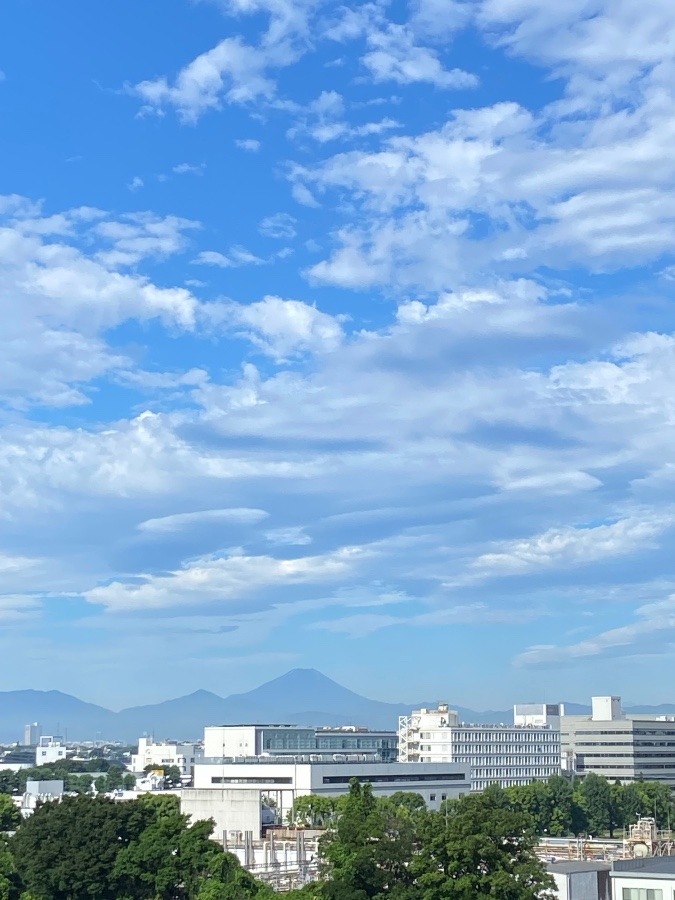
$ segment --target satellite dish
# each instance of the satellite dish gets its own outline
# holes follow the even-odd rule
[[[646,843],[641,842],[637,842],[633,847],[633,854],[634,858],[644,858],[649,856],[650,852],[649,848]]]

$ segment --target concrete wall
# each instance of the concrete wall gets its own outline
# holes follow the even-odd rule
[[[227,789],[208,788],[210,789],[186,789],[181,792],[181,812],[190,816],[193,823],[200,820],[213,819],[215,823],[214,838],[222,841],[224,832],[242,832],[251,831],[255,840],[261,838],[261,792],[257,790]]]
[[[586,872],[560,873],[555,872],[551,873],[556,885],[556,889],[560,900],[611,900],[611,888],[609,871],[590,871]]]
[[[258,729],[254,726],[207,726],[204,730],[204,756],[208,758],[239,757],[254,756],[260,752],[257,746],[256,738]]]

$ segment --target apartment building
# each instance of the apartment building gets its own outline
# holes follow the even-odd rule
[[[640,779],[661,781],[675,788],[675,716],[624,715],[619,696],[592,697],[592,712],[590,716],[563,716],[561,720],[561,741],[562,763],[565,771],[581,776],[592,772],[610,779],[628,783]]]
[[[468,766],[471,772],[471,789],[478,792],[495,783],[503,787],[527,784],[534,780],[544,780],[561,771],[560,725],[561,705],[528,705],[529,709],[518,706],[513,710],[519,723],[534,716],[540,724],[468,724],[460,722],[457,712],[449,709],[448,704],[441,704],[435,709],[423,708],[399,719],[399,761],[426,763],[450,762]]]
[[[41,736],[35,751],[35,765],[38,766],[52,764],[66,759],[66,748],[62,741],[61,737],[53,736]]]

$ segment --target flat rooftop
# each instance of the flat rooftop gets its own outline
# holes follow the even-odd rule
[[[574,860],[572,861],[560,861],[547,863],[546,867],[549,872],[561,874],[570,874],[597,871],[609,871],[611,868],[611,864],[603,861],[592,861]]]

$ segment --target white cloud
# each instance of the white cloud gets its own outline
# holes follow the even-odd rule
[[[265,538],[274,544],[288,545],[293,546],[304,546],[312,543],[312,539],[301,526],[291,526],[285,528],[273,529],[265,533]]]
[[[520,574],[554,568],[586,565],[596,561],[632,553],[637,549],[658,545],[657,539],[675,523],[675,514],[653,514],[633,515],[608,524],[575,527],[553,528],[535,537],[508,542],[492,552],[482,554],[471,563],[470,570],[481,578]]]
[[[276,239],[293,239],[296,235],[296,231],[295,227],[297,221],[294,217],[287,213],[282,212],[265,217],[259,224],[259,231],[264,236]]]
[[[274,83],[264,74],[272,61],[270,55],[244,43],[239,37],[224,39],[212,49],[197,57],[180,71],[172,84],[165,78],[140,82],[131,89],[143,102],[141,112],[161,114],[167,106],[174,107],[183,121],[194,124],[207,110],[220,108],[222,103],[246,104],[262,98],[270,99],[274,92]]]
[[[437,54],[433,49],[416,45],[414,36],[411,30],[405,26],[390,23],[382,30],[369,33],[367,39],[369,50],[363,57],[363,62],[376,82],[393,81],[404,85],[420,82],[426,82],[443,89],[463,89],[475,87],[478,83],[477,77],[473,74],[457,68],[445,70]]]
[[[207,165],[204,163],[199,164],[182,163],[172,167],[172,173],[180,175],[184,174],[203,175]]]
[[[518,666],[531,667],[553,667],[576,662],[599,660],[606,658],[670,655],[675,645],[675,594],[664,599],[639,606],[635,611],[637,620],[630,624],[609,629],[585,640],[567,646],[559,645],[533,646],[517,656],[514,663]]]
[[[343,330],[338,320],[301,301],[284,299],[270,295],[257,302],[245,305],[233,303],[222,305],[222,321],[228,327],[235,329],[267,354],[281,360],[303,353],[324,353],[336,350],[343,341]]]
[[[134,176],[133,180],[126,187],[132,192],[136,192],[144,186],[144,180],[138,176]]]
[[[0,205],[5,210],[6,220],[0,222],[0,307],[4,323],[0,340],[0,399],[18,408],[36,404],[58,406],[79,405],[89,402],[81,387],[91,381],[131,367],[126,354],[107,345],[104,332],[128,320],[144,322],[156,319],[168,327],[191,330],[197,325],[199,303],[185,288],[160,288],[143,275],[114,272],[111,268],[141,263],[145,258],[162,258],[179,251],[184,244],[184,230],[196,227],[196,223],[173,217],[158,218],[149,214],[132,214],[116,221],[100,210],[80,208],[44,218],[39,207],[17,198],[5,198]]]
[[[249,265],[261,265],[267,262],[242,246],[233,246],[224,254],[217,251],[201,251],[192,263],[201,265],[214,266],[221,268],[234,268]]]
[[[267,556],[249,556],[237,554],[198,559],[167,575],[147,575],[130,584],[118,581],[85,592],[84,597],[90,603],[103,606],[113,612],[160,609],[208,603],[221,605],[233,600],[238,600],[274,586],[337,581],[358,566],[363,552],[353,548],[346,547],[327,554],[293,559],[278,559]]]
[[[173,533],[186,530],[205,523],[215,523],[222,522],[249,525],[257,524],[269,515],[263,510],[248,508],[231,508],[229,509],[209,509],[191,512],[179,513],[146,520],[140,523],[137,527],[139,531],[157,534]]]
[[[249,152],[254,153],[258,152],[261,148],[261,142],[256,139],[239,139],[235,141],[236,146],[245,151]]]
[[[200,223],[174,216],[158,217],[151,213],[136,213],[127,215],[118,221],[106,220],[98,222],[93,229],[97,237],[111,244],[110,249],[99,251],[97,258],[110,268],[124,267],[138,264],[142,259],[168,257],[182,250],[187,246],[185,231],[200,229]]]

